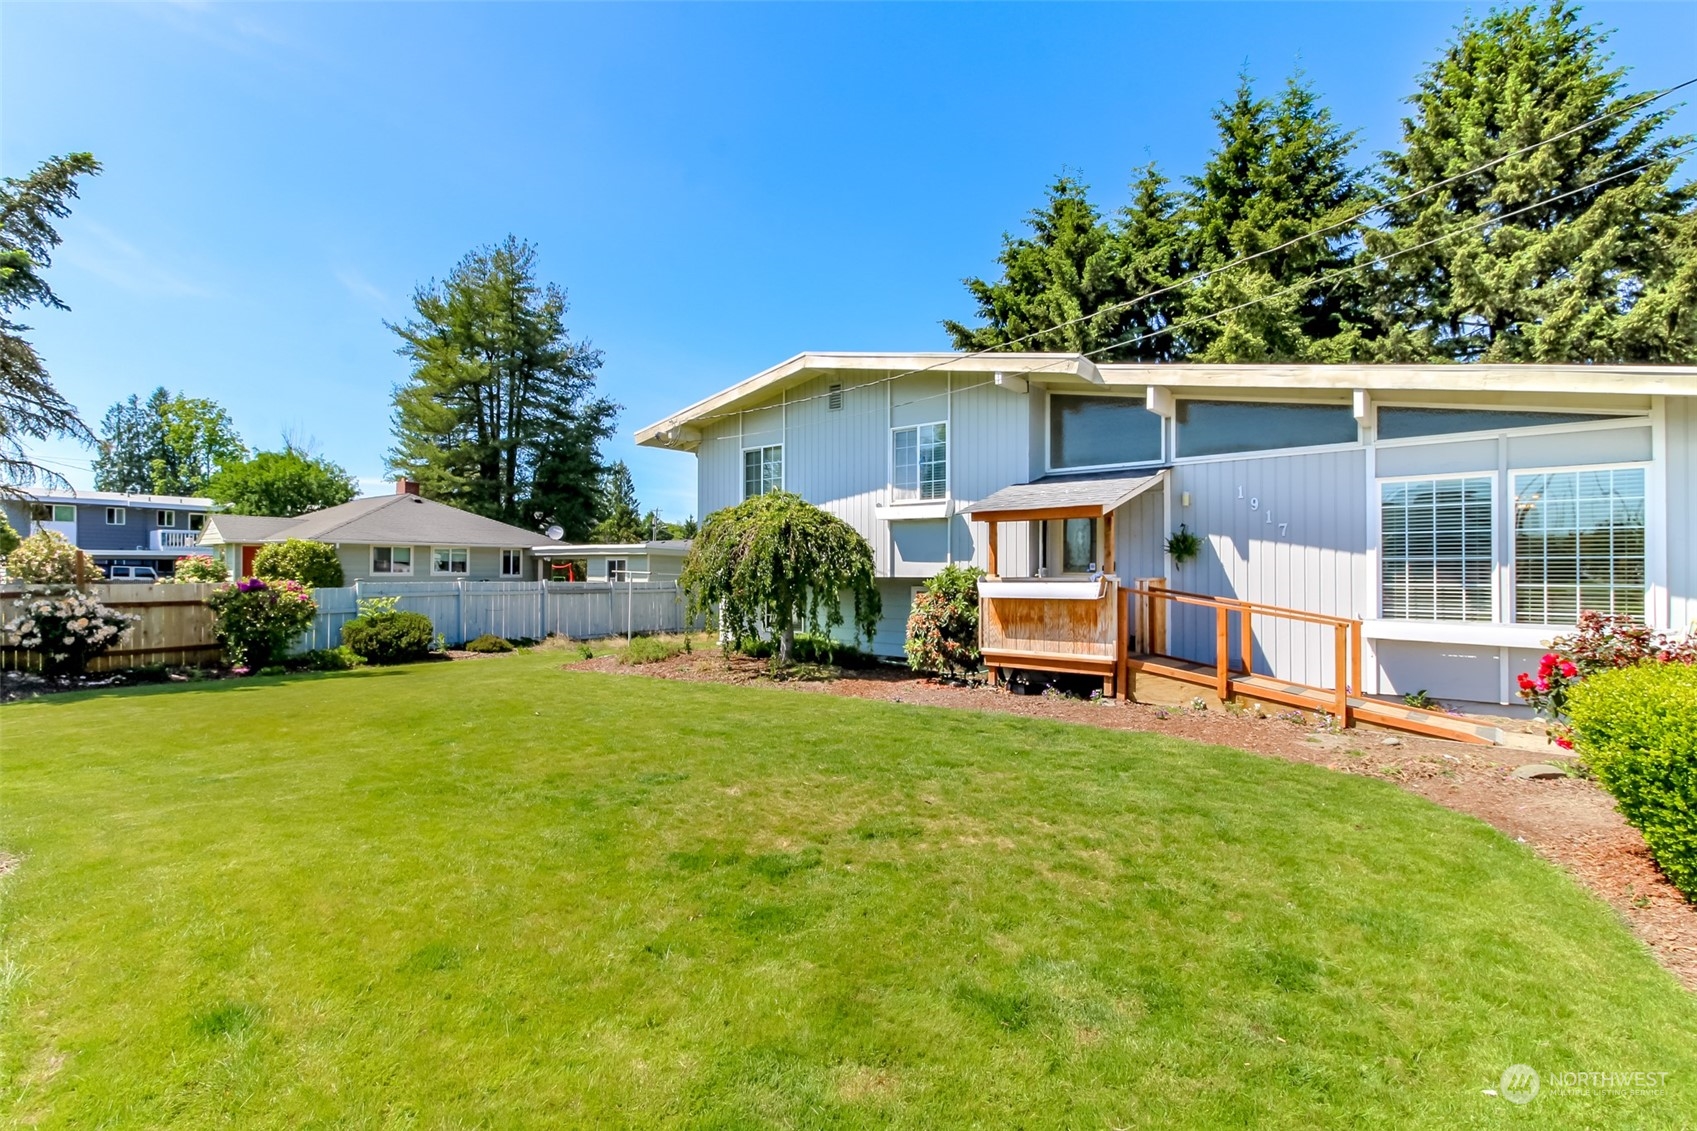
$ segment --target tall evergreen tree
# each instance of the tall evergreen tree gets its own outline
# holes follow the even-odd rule
[[[1371,282],[1385,336],[1373,352],[1381,360],[1598,362],[1621,360],[1672,362],[1697,360],[1697,269],[1692,268],[1692,187],[1671,185],[1686,138],[1666,134],[1669,108],[1617,114],[1585,126],[1604,111],[1620,111],[1644,96],[1626,90],[1624,69],[1611,67],[1604,32],[1580,22],[1575,8],[1560,0],[1545,9],[1529,6],[1493,11],[1480,22],[1467,21],[1420,80],[1397,152],[1385,153],[1384,191],[1403,196],[1572,129],[1573,133],[1406,202],[1390,205],[1384,229],[1366,235],[1370,256],[1397,255],[1375,270]]]
[[[87,152],[49,159],[24,178],[5,177],[0,183],[0,492],[39,481],[64,484],[63,477],[29,458],[24,443],[62,437],[92,442],[92,435],[74,407],[58,393],[39,355],[22,335],[31,328],[15,320],[13,316],[31,306],[68,310],[41,273],[51,266],[51,254],[62,242],[53,225],[70,214],[70,201],[77,197],[79,178],[98,174],[102,166]]]
[[[1188,246],[1181,197],[1151,161],[1131,184],[1131,203],[1120,212],[1112,229],[1112,264],[1118,279],[1116,302],[1129,302],[1128,309],[1101,317],[1104,327],[1111,332],[1110,342],[1117,343],[1097,356],[1099,360],[1126,362],[1166,362],[1184,359],[1184,338],[1167,330],[1183,316],[1188,288],[1180,282],[1189,272]]]
[[[598,508],[599,518],[591,533],[592,540],[599,543],[628,543],[646,540],[651,536],[641,511],[631,474],[624,461],[617,461],[607,468],[601,479]]]
[[[535,281],[536,253],[532,245],[509,235],[503,243],[468,254],[440,285],[434,281],[415,292],[413,319],[390,327],[402,340],[398,352],[412,363],[411,376],[394,393],[392,468],[419,481],[425,495],[501,520],[540,530],[557,523],[570,539],[585,536],[596,515],[598,446],[610,433],[618,407],[595,393],[595,375],[602,363],[601,352],[571,338],[565,323],[566,295],[560,287]]]
[[[1196,270],[1211,271],[1185,298],[1185,350],[1197,360],[1220,362],[1294,361],[1341,362],[1353,356],[1360,334],[1362,296],[1357,283],[1324,277],[1349,265],[1360,237],[1357,225],[1348,222],[1368,201],[1361,173],[1350,165],[1354,134],[1341,130],[1308,84],[1296,74],[1276,101],[1257,97],[1247,76],[1215,114],[1220,141],[1199,175],[1190,179],[1184,210],[1193,248],[1188,260]],[[1342,223],[1338,230],[1304,239],[1308,233]],[[1261,257],[1235,268],[1226,265],[1252,254]]]
[[[964,281],[985,324],[973,327],[950,319],[942,322],[958,350],[1086,352],[1117,340],[1119,323],[1110,316],[1069,325],[1063,325],[1123,298],[1112,233],[1088,197],[1088,186],[1064,173],[1048,189],[1046,205],[1028,216],[1029,237],[1004,233],[999,260],[1003,276],[995,282],[973,277]]]

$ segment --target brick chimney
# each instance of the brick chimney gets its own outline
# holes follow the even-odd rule
[[[402,477],[396,480],[396,495],[412,495],[416,496],[420,494],[420,485],[417,481],[407,477]]]

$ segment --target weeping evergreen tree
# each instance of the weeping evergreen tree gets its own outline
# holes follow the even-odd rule
[[[769,492],[707,516],[693,542],[679,582],[690,595],[692,614],[716,617],[727,641],[737,647],[775,633],[780,667],[790,664],[797,623],[823,637],[842,624],[845,598],[852,603],[854,633],[871,643],[881,611],[870,544],[852,526],[790,492]]]
[[[1197,271],[1224,269],[1205,277],[1185,298],[1182,332],[1191,360],[1215,362],[1291,361],[1332,363],[1350,360],[1361,338],[1363,295],[1354,279],[1325,277],[1350,265],[1361,236],[1354,219],[1369,198],[1361,173],[1350,165],[1354,134],[1342,131],[1300,74],[1290,78],[1277,101],[1258,97],[1246,76],[1231,99],[1215,111],[1220,141],[1199,175],[1190,179],[1183,215],[1193,247],[1188,259]],[[1261,257],[1235,268],[1224,265],[1253,254]],[[1333,225],[1341,225],[1327,234],[1300,238]]]
[[[1559,1],[1545,10],[1530,6],[1494,11],[1478,23],[1466,22],[1419,82],[1398,150],[1384,155],[1384,191],[1400,197],[1573,129],[1571,134],[1388,209],[1383,228],[1366,235],[1369,256],[1400,255],[1374,270],[1371,283],[1384,336],[1372,351],[1375,359],[1518,362],[1697,361],[1697,270],[1693,258],[1693,187],[1672,185],[1685,138],[1665,132],[1671,109],[1647,108],[1583,125],[1604,112],[1623,110],[1644,96],[1626,88],[1624,69],[1610,66],[1606,33],[1580,22],[1575,8]]]

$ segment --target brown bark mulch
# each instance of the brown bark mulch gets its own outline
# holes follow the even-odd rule
[[[1556,759],[1525,749],[1471,745],[1361,727],[1335,734],[1269,714],[1193,709],[1177,704],[1097,702],[1048,696],[1021,696],[979,686],[943,683],[895,669],[852,671],[819,668],[794,679],[773,679],[766,661],[696,651],[641,666],[623,666],[610,654],[570,664],[571,668],[669,679],[776,686],[803,692],[1008,713],[1115,729],[1171,735],[1350,773],[1383,778],[1438,804],[1480,818],[1560,866],[1615,909],[1664,966],[1689,989],[1697,992],[1697,906],[1683,897],[1656,867],[1640,834],[1623,820],[1610,796],[1593,782],[1575,777],[1534,781],[1510,776],[1517,766]]]

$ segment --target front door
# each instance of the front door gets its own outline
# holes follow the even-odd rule
[[[250,545],[241,547],[241,562],[240,577],[253,577],[253,562],[260,547]]]

